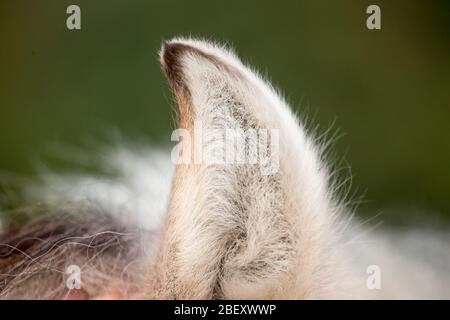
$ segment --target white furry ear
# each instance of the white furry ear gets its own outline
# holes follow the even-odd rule
[[[182,138],[180,152],[187,160],[177,165],[166,220],[164,234],[157,259],[148,278],[149,297],[186,299],[195,298],[303,298],[324,297],[335,284],[337,265],[331,250],[335,232],[333,217],[336,211],[328,191],[327,176],[316,149],[286,104],[271,87],[254,72],[245,66],[230,51],[207,42],[191,40],[175,39],[164,44],[161,53],[161,63],[179,105],[180,127],[192,134]],[[225,140],[245,144],[243,161],[207,162],[222,145],[224,130],[232,131],[231,136],[225,135]],[[276,160],[276,165],[262,161],[263,157],[252,157],[260,151]],[[187,141],[196,134],[197,123],[201,123],[201,140]],[[270,137],[268,144],[261,143],[260,136]],[[203,151],[201,158],[195,158],[199,149]],[[225,153],[221,160],[230,160]]]
[[[259,78],[256,73],[244,66],[232,52],[222,47],[206,42],[181,39],[175,39],[164,44],[160,54],[163,68],[179,104],[180,112],[180,126],[184,124],[188,125],[193,123],[186,123],[182,120],[187,118],[192,121],[207,120],[206,116],[212,114],[217,115],[227,111],[229,115],[237,120],[248,121],[252,120],[252,123],[242,123],[248,127],[260,124],[267,126],[273,125],[273,116],[278,111],[273,109],[278,103],[283,103],[271,87]]]

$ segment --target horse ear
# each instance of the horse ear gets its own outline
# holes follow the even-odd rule
[[[334,233],[333,218],[336,208],[332,203],[327,185],[327,174],[315,148],[283,100],[268,83],[247,67],[230,51],[225,48],[203,41],[177,39],[164,43],[161,51],[161,64],[179,106],[179,126],[193,135],[198,123],[202,124],[201,140],[183,138],[180,144],[180,155],[189,154],[186,161],[177,164],[161,242],[147,281],[149,297],[186,299],[233,298],[276,298],[323,297],[335,277],[336,262],[330,249]],[[251,134],[238,141],[247,145],[245,150],[259,150],[275,159],[267,171],[267,162],[239,162],[210,163],[206,160],[223,145],[223,130],[231,131],[234,138],[240,133],[256,132],[257,137],[270,136],[271,143],[263,144]],[[193,156],[198,149],[202,150],[201,162]]]

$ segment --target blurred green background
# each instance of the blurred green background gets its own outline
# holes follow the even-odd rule
[[[391,212],[407,218],[417,213],[450,218],[450,1],[359,1],[355,0],[333,1],[316,0],[304,1],[161,1],[0,0],[0,170],[3,174],[14,173],[27,177],[33,177],[35,156],[42,154],[46,144],[52,142],[82,146],[88,138],[103,134],[107,127],[118,128],[126,137],[165,144],[170,143],[170,133],[174,126],[171,96],[157,63],[157,52],[162,40],[181,35],[193,35],[231,43],[245,60],[270,76],[276,86],[282,89],[293,106],[302,114],[309,114],[323,131],[332,123],[345,134],[335,145],[338,157],[344,156],[353,170],[353,189],[366,200],[360,206],[360,212]],[[82,14],[82,31],[71,31],[66,28],[66,7],[71,4],[80,5]],[[374,3],[381,7],[382,30],[372,32],[366,28],[366,7]]]

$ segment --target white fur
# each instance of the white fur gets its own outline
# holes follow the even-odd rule
[[[180,298],[211,298],[215,287],[219,287],[224,298],[317,298],[346,296],[348,282],[344,280],[345,260],[335,244],[338,240],[340,226],[337,218],[340,210],[332,197],[328,179],[329,174],[320,158],[320,153],[286,103],[267,82],[241,63],[230,51],[206,42],[182,39],[174,39],[168,45],[184,44],[196,50],[183,52],[178,61],[182,68],[182,78],[190,94],[195,121],[201,121],[208,128],[240,128],[243,122],[264,128],[279,130],[280,142],[280,171],[271,179],[262,179],[252,167],[237,168],[233,166],[188,166],[181,171],[168,211],[168,218],[173,224],[167,233],[163,250],[178,252],[176,256],[168,258],[163,269],[170,269],[171,260],[182,261],[176,266],[178,274],[167,275],[168,280],[162,284],[163,288],[173,286],[171,293]],[[210,133],[203,148],[208,151],[213,149],[219,138]],[[249,275],[244,270],[254,264],[266,266]],[[243,228],[246,243],[239,243],[234,233]],[[230,257],[229,241],[235,241],[236,251]],[[198,51],[210,56],[217,61],[208,60]],[[161,53],[163,64],[165,53],[164,48]],[[246,186],[239,190],[240,183]]]
[[[29,200],[34,201],[42,201],[55,207],[63,207],[68,204],[83,204],[108,213],[114,216],[118,221],[127,225],[137,226],[147,231],[159,231],[161,227],[161,219],[166,208],[170,189],[170,180],[172,175],[173,167],[167,152],[163,150],[140,148],[119,146],[105,148],[100,159],[98,155],[91,156],[93,162],[100,162],[103,172],[111,172],[110,176],[103,173],[96,176],[92,175],[73,172],[69,174],[56,173],[49,170],[42,170],[38,183],[26,186],[25,191]]]
[[[260,177],[253,166],[234,166],[180,165],[175,174],[169,204],[171,166],[168,156],[158,153],[135,153],[120,149],[107,155],[105,165],[115,168],[119,173],[116,179],[105,179],[100,177],[43,175],[46,188],[34,188],[29,194],[55,204],[73,201],[89,202],[101,206],[124,222],[136,224],[150,230],[164,228],[157,261],[149,275],[149,297],[192,298],[260,298],[351,298],[372,297],[407,298],[421,296],[423,288],[426,297],[449,297],[448,264],[439,273],[431,266],[412,257],[406,262],[396,256],[408,251],[405,247],[396,252],[387,242],[388,236],[374,237],[375,246],[361,246],[356,242],[346,245],[342,226],[347,223],[345,209],[340,204],[329,182],[330,175],[321,157],[321,151],[287,104],[268,82],[242,63],[229,49],[208,42],[189,39],[173,39],[168,44],[183,44],[196,49],[184,53],[179,57],[185,84],[190,93],[190,104],[195,120],[199,120],[209,128],[241,128],[243,123],[265,128],[279,130],[279,172],[272,177]],[[365,286],[367,264],[379,264],[386,275],[383,291],[371,292]],[[204,147],[206,151],[214,149],[219,137],[212,133],[207,137]],[[220,61],[218,65],[197,52],[202,52]],[[163,65],[165,52],[163,47],[161,54]],[[428,243],[429,238],[423,236],[423,243]],[[165,224],[160,223],[165,211]],[[248,272],[249,268],[255,268],[254,273]],[[348,227],[347,233],[356,232]],[[443,260],[450,261],[444,253]],[[411,285],[416,279],[419,285]]]

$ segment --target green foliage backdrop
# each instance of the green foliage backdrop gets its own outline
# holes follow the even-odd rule
[[[175,1],[171,0],[133,1],[102,1],[2,0],[0,4],[0,171],[33,176],[33,158],[42,152],[47,142],[82,145],[87,137],[100,135],[106,127],[116,127],[127,137],[168,144],[173,126],[172,99],[158,65],[157,54],[161,41],[179,35],[190,35],[230,42],[244,59],[268,75],[300,113],[312,115],[323,130],[334,121],[336,127],[346,134],[334,145],[338,155],[345,156],[353,171],[353,185],[365,194],[366,203],[362,204],[361,211],[381,211],[387,208],[400,207],[406,216],[412,212],[437,212],[450,218],[450,2],[442,0],[430,1],[376,1],[382,11],[382,30],[370,31],[365,27],[366,7],[373,2],[352,0],[334,1],[317,0],[303,1]],[[66,27],[66,9],[69,4],[80,5],[82,13],[82,31],[69,31]]]

